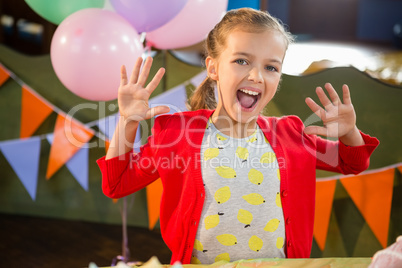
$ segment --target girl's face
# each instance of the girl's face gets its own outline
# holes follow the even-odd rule
[[[209,77],[217,81],[219,95],[219,99],[217,107],[218,117],[227,116],[232,120],[239,123],[248,123],[255,120],[263,109],[274,96],[280,81],[282,65],[286,50],[286,45],[285,40],[282,34],[275,30],[268,30],[258,33],[253,33],[237,30],[228,35],[225,46],[218,59],[214,59],[209,56],[206,60],[206,64]]]

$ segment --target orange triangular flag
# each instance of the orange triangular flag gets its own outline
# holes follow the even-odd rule
[[[340,180],[343,185],[352,199],[383,248],[387,247],[388,234],[393,190],[394,172],[394,168],[369,174],[345,178]]]
[[[155,226],[158,220],[160,212],[160,204],[163,190],[163,186],[160,178],[154,182],[146,187],[147,197],[147,201],[149,225],[149,229],[152,230]]]
[[[402,165],[397,167],[400,173],[402,174]]]
[[[20,138],[26,138],[31,136],[48,116],[52,113],[53,109],[43,101],[34,93],[29,89],[23,85],[22,90],[21,115]]]
[[[1,86],[7,81],[10,76],[8,72],[2,67],[0,65],[0,86]]]
[[[49,160],[47,169],[46,178],[49,179],[53,176],[55,172],[59,170],[80,148],[92,138],[94,134],[93,130],[87,128],[83,125],[76,121],[59,114],[55,125],[54,136],[50,152]]]
[[[328,229],[331,212],[332,208],[334,193],[335,192],[336,180],[329,180],[325,181],[317,181],[316,186],[316,202],[315,209],[314,234],[315,239],[321,251],[323,251],[325,247]]]

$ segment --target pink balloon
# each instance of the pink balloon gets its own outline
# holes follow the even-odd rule
[[[197,43],[205,39],[209,32],[219,22],[226,12],[228,0],[189,0],[179,14],[163,26],[151,32],[147,33],[147,41],[153,46],[160,49],[174,49],[189,46]]]
[[[116,13],[112,11],[93,8],[78,11],[67,17],[58,27],[52,39],[51,48],[51,61],[56,74],[65,87],[77,95],[85,99],[97,101],[105,101],[117,98],[117,93],[120,81],[120,69],[121,65],[125,64],[129,73],[130,73],[134,65],[135,60],[143,54],[143,48],[139,36],[135,29],[126,20]]]

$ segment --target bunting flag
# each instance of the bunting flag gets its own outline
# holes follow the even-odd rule
[[[148,214],[148,226],[151,231],[155,226],[158,220],[160,213],[160,204],[163,190],[163,186],[160,178],[151,184],[146,187],[147,200]]]
[[[50,179],[54,174],[57,171],[84,145],[93,137],[94,131],[75,121],[65,117],[64,115],[59,114],[55,126],[54,135],[54,139],[51,147],[46,176],[47,179]]]
[[[187,111],[187,105],[186,107],[187,99],[186,89],[184,85],[180,85],[176,87],[158,95],[155,97],[149,100],[149,107],[153,107],[161,105],[165,105],[170,107],[170,111],[166,114],[172,114],[178,112]]]
[[[23,85],[22,90],[21,118],[20,138],[24,138],[29,137],[33,134],[46,118],[53,112],[53,108],[48,105],[43,99],[32,91],[27,87]]]
[[[117,113],[101,119],[97,121],[97,125],[99,129],[103,132],[108,139],[111,140],[115,130],[117,124],[119,120],[120,114],[121,113]]]
[[[0,149],[7,160],[28,192],[32,199],[35,200],[36,196],[36,191],[37,187],[40,153],[41,139],[38,137],[34,137],[29,139],[17,140],[9,141],[0,143]]]
[[[71,157],[72,158],[65,163],[67,167],[70,172],[85,191],[88,191],[88,163],[89,149],[85,146],[84,146],[80,149],[79,149],[75,155]],[[54,135],[50,133],[47,137],[48,142],[52,145],[53,143]]]
[[[0,86],[1,86],[7,81],[10,76],[8,72],[1,66],[0,67]]]
[[[336,180],[321,180],[323,181],[318,180],[316,184],[316,204],[315,209],[314,234],[315,239],[321,251],[323,251],[325,247],[328,230],[329,223],[332,207],[335,190],[336,184]]]
[[[204,71],[195,76],[189,81],[196,87],[199,85],[206,79],[207,75],[207,71]]]
[[[387,245],[388,235],[393,190],[394,172],[395,168],[391,168],[379,172],[343,178],[340,181],[361,213],[363,217],[384,249]]]

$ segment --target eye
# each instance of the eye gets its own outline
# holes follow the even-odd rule
[[[274,72],[278,72],[278,69],[276,67],[272,66],[266,66],[266,68],[265,66],[266,70]]]
[[[236,63],[240,65],[246,65],[247,63],[247,61],[243,59],[236,59],[235,62]]]

